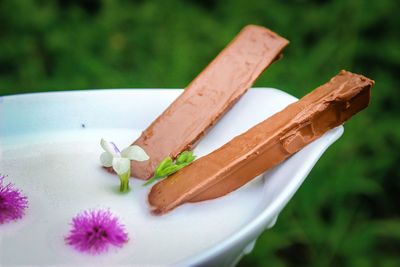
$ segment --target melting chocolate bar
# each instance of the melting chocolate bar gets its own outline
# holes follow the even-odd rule
[[[244,28],[228,46],[215,58],[168,108],[151,124],[133,144],[142,147],[151,158],[144,162],[131,161],[132,176],[146,180],[152,177],[155,169],[163,159],[169,156],[173,158],[185,150],[191,150],[196,144],[211,128],[238,100],[248,89],[265,69],[280,56],[283,49],[289,42],[271,31],[263,27],[250,25]]]
[[[375,82],[365,77],[345,71],[341,72],[327,83],[319,87],[299,100],[238,136],[218,149],[194,162],[165,179],[154,185],[148,197],[149,202],[155,214],[163,214],[186,202],[193,202],[213,199],[227,194],[247,183],[255,177],[268,170],[322,135],[327,131],[342,124],[355,114],[368,106],[370,101],[370,88]]]

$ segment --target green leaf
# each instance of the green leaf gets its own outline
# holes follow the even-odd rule
[[[190,163],[194,161],[196,157],[197,156],[193,156],[191,155],[187,158],[186,163]]]
[[[185,163],[181,164],[176,166],[178,166],[178,170],[181,169],[186,166],[190,164],[191,163]]]
[[[176,164],[180,164],[185,163],[187,159],[190,155],[190,152],[186,151],[185,151],[181,153],[178,157],[176,161]]]
[[[172,165],[168,167],[161,171],[158,175],[160,177],[166,177],[174,173],[179,169],[178,165]]]
[[[172,161],[171,157],[168,157],[162,161],[157,168],[156,167],[155,173],[159,173],[164,169],[172,165]]]
[[[197,156],[193,156],[193,152],[191,151],[184,151],[178,156],[176,161],[175,164],[172,164],[172,158],[168,157],[162,161],[156,169],[153,177],[149,180],[142,185],[146,186],[160,179],[168,176],[174,173],[180,169],[190,164],[196,157]]]

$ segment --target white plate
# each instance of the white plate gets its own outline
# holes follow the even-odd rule
[[[43,93],[0,97],[0,173],[13,170],[10,166],[6,166],[4,162],[13,162],[2,151],[17,151],[29,144],[57,143],[60,139],[88,143],[93,142],[97,144],[100,137],[111,139],[124,146],[128,145],[183,91],[180,89],[123,89],[119,90],[102,90]],[[240,228],[224,235],[218,240],[197,251],[193,250],[179,258],[178,262],[184,266],[191,265],[212,265],[225,266],[237,262],[244,252],[250,252],[254,241],[265,229],[274,224],[277,216],[299,187],[322,154],[344,132],[341,126],[332,130],[265,174],[253,185],[215,201],[208,201],[199,205],[193,204],[186,204],[178,208],[175,216],[173,211],[167,218],[173,221],[177,215],[176,223],[187,219],[182,214],[194,208],[205,215],[210,212],[209,205],[228,205],[230,201],[240,206],[240,198],[250,196],[251,190],[259,190],[261,197],[257,201],[257,205],[250,211],[245,221],[241,222]],[[126,250],[122,258],[117,255],[81,258],[70,251],[58,252],[64,244],[55,240],[55,235],[48,235],[40,243],[34,235],[22,235],[23,229],[39,229],[50,227],[50,232],[57,232],[69,222],[61,221],[61,217],[70,218],[84,207],[66,201],[69,195],[62,190],[62,181],[58,181],[41,190],[47,194],[31,192],[30,206],[24,219],[12,224],[0,226],[0,265],[11,264],[108,264],[123,263],[158,264],[162,262],[149,261],[145,258],[138,262],[130,259]],[[199,144],[194,153],[199,156],[205,155],[295,101],[295,98],[279,90],[268,88],[251,88]],[[123,217],[129,217],[129,206],[119,198],[109,199],[107,205],[112,207]],[[34,216],[43,211],[50,200],[49,209],[56,206],[63,209],[53,211],[57,215],[45,220]],[[31,188],[37,185],[30,180],[10,176],[15,183],[29,193]],[[135,180],[134,187],[139,188],[134,196],[144,200],[147,191],[140,189],[139,182]],[[15,170],[15,174],[28,173],[25,166],[21,166],[21,170]],[[50,254],[48,261],[43,257],[35,256],[41,253]],[[147,214],[146,203],[138,210]],[[69,172],[68,167],[59,166],[62,172]],[[103,190],[110,181],[104,180],[105,185],[98,186]],[[53,170],[48,164],[47,168],[57,174],[57,169]],[[166,257],[167,263],[177,262]],[[13,161],[18,161],[18,155],[14,156]],[[27,253],[20,253],[22,247]],[[101,153],[100,149],[93,154]],[[172,246],[163,250],[173,249]],[[88,201],[87,205],[95,203]],[[196,225],[191,226],[196,230]]]

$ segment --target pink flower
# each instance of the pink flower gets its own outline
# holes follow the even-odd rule
[[[23,217],[25,213],[24,212],[28,206],[27,201],[27,197],[22,195],[18,189],[13,188],[14,184],[9,183],[5,185],[4,182],[5,176],[0,175],[0,224],[6,223],[13,220],[19,219]]]
[[[96,211],[94,210],[84,211],[73,218],[71,224],[72,228],[69,234],[65,239],[68,245],[73,246],[76,250],[92,254],[99,254],[108,250],[110,246],[120,247],[128,241],[128,234],[125,232],[124,225],[120,223],[118,217],[116,217],[108,210],[101,209]]]

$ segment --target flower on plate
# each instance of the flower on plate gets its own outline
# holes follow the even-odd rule
[[[143,149],[137,145],[133,145],[126,148],[121,151],[118,148],[113,142],[108,142],[102,138],[100,143],[105,152],[101,153],[100,160],[103,166],[108,167],[113,167],[114,170],[118,175],[121,181],[120,192],[126,192],[129,188],[130,167],[131,167],[130,161],[133,160],[140,161],[144,161],[149,159],[149,157]]]
[[[98,211],[94,210],[84,211],[73,218],[71,224],[72,228],[65,240],[67,244],[73,246],[76,250],[92,254],[99,254],[107,251],[111,246],[120,247],[128,241],[128,235],[125,231],[125,226],[120,223],[119,219],[115,216],[107,209],[99,209]]]
[[[22,195],[18,189],[14,188],[14,184],[9,183],[7,184],[3,183],[6,176],[0,175],[0,224],[6,223],[10,221],[22,218],[25,210],[28,206],[27,201],[27,197]]]

